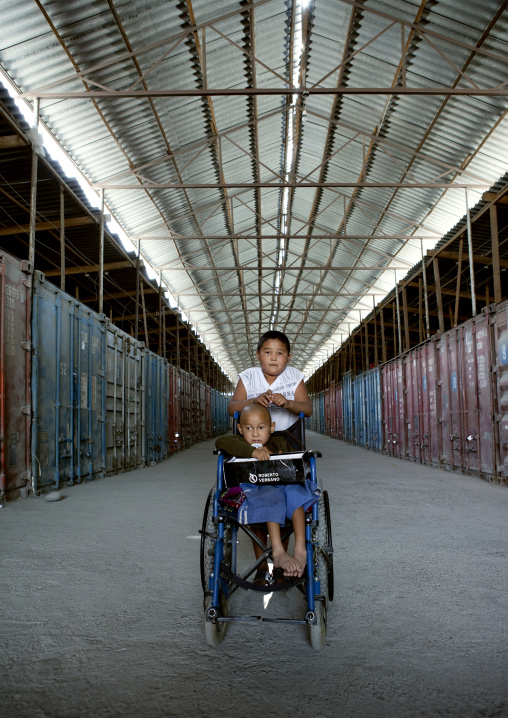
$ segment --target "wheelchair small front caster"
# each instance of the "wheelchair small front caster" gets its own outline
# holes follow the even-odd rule
[[[315,623],[308,625],[309,638],[311,645],[314,650],[321,650],[325,645],[327,626],[327,603],[326,599],[320,600],[316,598],[315,605]]]
[[[209,595],[204,598],[204,612],[205,634],[207,642],[212,646],[216,646],[220,644],[225,637],[227,622],[218,621],[217,619],[228,615],[227,601],[222,593],[219,600],[220,604],[218,608],[210,608],[212,597]]]

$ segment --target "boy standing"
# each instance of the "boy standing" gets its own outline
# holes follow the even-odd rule
[[[289,339],[282,332],[269,331],[260,336],[256,354],[260,366],[247,369],[241,373],[236,389],[228,405],[228,410],[231,416],[251,403],[259,404],[268,408],[277,431],[286,429],[293,424],[301,411],[307,417],[312,415],[312,405],[304,381],[304,374],[297,369],[288,365],[291,358]]]

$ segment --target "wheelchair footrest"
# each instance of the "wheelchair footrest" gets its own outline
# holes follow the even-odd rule
[[[217,618],[217,622],[257,622],[278,623],[282,623],[298,625],[305,625],[309,622],[305,620],[286,618],[268,618],[260,616],[226,616]]]
[[[236,584],[245,590],[252,590],[265,593],[271,593],[275,591],[286,590],[305,581],[305,574],[300,577],[291,579],[282,583],[277,583],[265,586],[248,581],[233,573],[228,566],[221,562],[221,576]]]

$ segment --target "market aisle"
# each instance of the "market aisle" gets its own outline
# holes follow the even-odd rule
[[[327,646],[320,654],[311,650],[302,627],[267,624],[230,626],[225,640],[217,650],[208,646],[203,636],[198,534],[207,493],[213,482],[216,463],[211,440],[173,457],[158,466],[63,490],[65,499],[55,504],[39,499],[18,500],[0,509],[2,627],[1,632],[2,715],[12,718],[75,718],[189,716],[303,715],[378,718],[453,716],[462,718],[508,716],[508,673],[506,616],[508,612],[507,532],[508,489],[472,478],[395,460],[310,432],[307,446],[323,451],[317,473],[330,494],[335,553],[336,597],[330,609]],[[295,591],[273,596],[267,609],[283,616],[302,611],[302,596]],[[263,596],[237,591],[232,600],[256,614],[263,610]]]

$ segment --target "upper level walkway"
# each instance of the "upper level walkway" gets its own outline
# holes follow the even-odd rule
[[[205,643],[199,565],[199,530],[206,498],[217,470],[210,440],[153,467],[62,490],[65,499],[51,504],[42,498],[15,501],[0,510],[1,580],[0,672],[2,676],[1,714],[10,718],[84,718],[184,716],[282,717],[305,714],[337,718],[487,717],[508,716],[508,595],[507,542],[508,490],[472,477],[457,475],[390,458],[309,432],[307,445],[324,453],[318,464],[318,476],[330,493],[335,554],[335,601],[330,605],[327,645],[319,654],[312,650],[301,627],[273,624],[230,624],[224,643],[214,650]],[[232,599],[247,612],[299,616],[303,597],[295,591],[264,596],[237,590]]]

